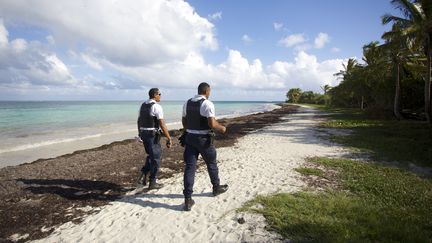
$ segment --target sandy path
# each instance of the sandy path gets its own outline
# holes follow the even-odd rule
[[[268,194],[281,191],[286,192],[292,192],[300,190],[304,185],[299,176],[293,169],[302,165],[305,157],[312,156],[333,156],[340,152],[341,148],[332,146],[316,137],[314,133],[313,125],[317,122],[314,118],[314,110],[302,106],[297,113],[286,116],[281,123],[259,130],[244,137],[233,147],[218,149],[219,170],[222,183],[227,183],[230,187],[227,192],[216,197],[211,196],[211,186],[207,172],[205,168],[197,172],[196,176],[193,199],[197,202],[190,212],[182,212],[184,199],[182,194],[183,184],[182,173],[164,181],[165,187],[159,190],[144,194],[130,195],[103,208],[99,213],[89,216],[81,223],[77,225],[70,223],[65,224],[57,229],[47,238],[41,240],[41,242],[204,242],[274,241],[278,240],[278,236],[263,229],[264,225],[262,216],[239,214],[234,211],[257,194]],[[244,217],[247,223],[239,224],[236,220],[240,217]]]

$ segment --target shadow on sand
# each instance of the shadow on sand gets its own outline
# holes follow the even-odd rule
[[[140,190],[140,191],[134,195],[129,195],[124,197],[119,201],[121,202],[135,204],[143,207],[158,208],[163,208],[172,210],[177,211],[184,211],[183,208],[184,205],[183,200],[181,204],[173,204],[175,205],[165,203],[155,202],[151,199],[160,198],[164,198],[173,199],[173,201],[178,201],[174,199],[182,199],[183,199],[185,195],[181,194],[165,194],[151,193],[147,188]],[[193,194],[193,197],[213,197],[212,192],[201,193]]]
[[[103,181],[63,179],[25,179],[21,178],[16,180],[27,185],[24,189],[35,194],[55,194],[60,196],[69,200],[89,200],[112,201],[119,199],[123,194],[129,190],[113,183]]]

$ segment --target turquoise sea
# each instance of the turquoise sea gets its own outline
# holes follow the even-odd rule
[[[49,158],[72,152],[77,150],[90,148],[116,141],[131,138],[137,135],[136,122],[140,106],[143,101],[0,101],[0,167],[34,161],[40,158]],[[276,108],[275,102],[214,101],[217,118],[242,115],[270,110]],[[185,101],[161,101],[165,118],[169,129],[180,128],[182,106]]]

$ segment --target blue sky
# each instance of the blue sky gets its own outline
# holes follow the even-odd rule
[[[327,1],[309,0],[300,1],[282,0],[263,1],[193,0],[188,1],[174,0],[83,1],[44,1],[4,0],[0,4],[0,100],[141,100],[146,98],[147,89],[160,86],[166,100],[183,100],[193,95],[199,82],[208,81],[213,88],[212,100],[284,100],[286,91],[293,87],[320,92],[320,86],[327,84],[334,86],[340,82],[332,75],[342,68],[342,64],[350,57],[361,59],[363,45],[379,39],[390,26],[382,26],[380,18],[385,13],[399,14],[387,0],[331,0]]]
[[[215,22],[220,46],[238,50],[249,59],[259,58],[265,63],[270,63],[276,60],[291,59],[295,57],[295,52],[290,48],[282,48],[277,44],[280,39],[291,34],[302,33],[311,41],[319,32],[328,33],[331,39],[327,47],[339,48],[340,52],[332,52],[331,48],[317,49],[309,52],[317,56],[319,60],[350,57],[354,56],[361,57],[363,45],[371,41],[379,40],[383,32],[390,28],[381,24],[381,16],[385,13],[398,14],[388,0],[369,0],[355,1],[351,0],[343,1],[332,0],[326,1],[312,0],[294,1],[286,0],[264,1],[228,1],[230,0],[213,1],[188,0],[202,16],[208,16],[214,13],[221,12],[222,18]],[[245,33],[253,40],[251,44],[245,45],[241,38]],[[223,60],[224,56],[221,52],[211,55],[216,62]],[[284,24],[281,31],[275,31],[274,23]]]

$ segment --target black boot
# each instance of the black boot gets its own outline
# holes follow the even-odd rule
[[[214,186],[213,189],[213,196],[216,196],[225,192],[228,190],[228,185],[217,185],[219,186]]]
[[[139,184],[145,186],[147,185],[147,181],[148,173],[141,173],[141,174],[137,182]]]
[[[183,209],[185,210],[183,211],[190,211],[192,207],[195,203],[193,199],[191,198],[185,198],[185,204]]]
[[[157,189],[161,189],[163,186],[163,184],[160,184],[156,182],[150,182],[148,189],[150,190]]]

